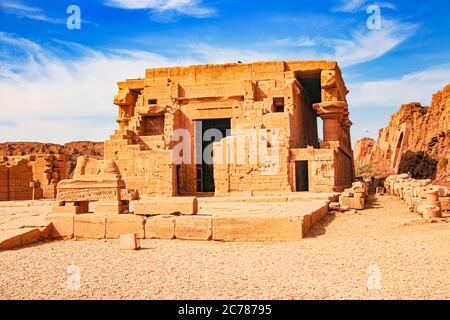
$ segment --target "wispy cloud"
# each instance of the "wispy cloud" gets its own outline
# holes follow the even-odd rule
[[[397,46],[415,31],[415,26],[391,21],[379,31],[361,30],[351,33],[349,39],[327,39],[300,37],[289,39],[275,40],[273,45],[258,43],[250,43],[245,46],[226,47],[202,42],[178,42],[171,47],[178,53],[170,57],[150,51],[136,50],[111,49],[101,52],[76,43],[54,40],[50,46],[43,46],[27,39],[0,32],[0,43],[5,53],[0,60],[0,95],[4,98],[0,112],[0,119],[13,119],[16,124],[13,130],[2,130],[0,140],[27,140],[31,135],[35,140],[61,142],[79,139],[105,140],[115,127],[116,108],[111,101],[117,90],[115,82],[123,79],[143,77],[145,69],[150,67],[231,62],[240,60],[244,62],[263,60],[296,60],[319,59],[338,60],[341,66],[348,66],[373,60],[382,56]],[[352,105],[365,106],[362,95],[367,94],[366,88],[355,85]],[[93,122],[76,120],[88,118],[97,119]],[[372,84],[366,84],[370,90]]]
[[[420,102],[425,106],[430,105],[432,94],[441,89],[446,85],[450,84],[450,65],[444,65],[419,72],[410,73],[401,77],[376,81],[365,82],[352,84],[348,84],[350,88],[349,103],[353,108],[381,108],[386,107],[395,108],[410,102]]]
[[[368,7],[367,6],[375,4],[381,7],[392,9],[396,9],[396,5],[390,2],[376,2],[364,0],[340,0],[340,3],[335,7],[333,9],[334,12],[342,12],[351,13],[364,10]]]
[[[2,0],[0,3],[0,10],[8,14],[12,14],[20,18],[25,18],[56,24],[64,24],[66,19],[52,17],[48,16],[45,11],[40,8],[27,5],[19,1],[14,0]]]
[[[414,35],[419,26],[416,24],[404,23],[392,20],[385,20],[380,30],[371,30],[363,28],[352,31],[349,38],[345,39],[315,38],[314,39],[305,37],[297,38],[288,38],[278,39],[261,43],[247,44],[246,48],[227,48],[210,44],[198,43],[190,44],[189,48],[191,52],[195,52],[201,57],[205,57],[209,60],[217,60],[217,62],[238,61],[236,60],[247,61],[270,59],[293,60],[318,59],[337,60],[342,68],[374,60],[383,56],[398,46],[407,39]]]
[[[331,45],[333,46],[335,51],[334,58],[343,66],[348,66],[373,60],[382,56],[390,51],[415,34],[419,26],[417,24],[403,23],[391,20],[383,20],[381,29],[369,30],[365,28],[353,31],[350,39],[345,40],[337,39],[333,40]]]
[[[103,53],[69,42],[60,42],[71,54],[65,53],[63,57],[40,45],[26,39],[16,37],[10,34],[0,33],[0,43],[15,47],[15,52],[23,51],[18,60],[0,61],[0,95],[9,97],[3,100],[0,110],[0,119],[13,119],[17,126],[0,130],[0,139],[4,141],[13,141],[34,139],[39,141],[60,142],[83,139],[104,140],[114,131],[117,109],[112,103],[112,98],[117,93],[116,81],[136,77],[143,77],[146,68],[150,67],[193,64],[195,61],[179,59],[170,60],[160,55],[148,52],[119,50]],[[95,119],[95,121],[86,121],[86,119]]]
[[[171,14],[175,13],[199,18],[203,18],[213,16],[216,12],[214,8],[204,5],[202,0],[105,0],[106,5],[124,9],[135,10],[149,10],[158,18],[163,19],[162,14],[169,15],[169,19],[171,18]]]

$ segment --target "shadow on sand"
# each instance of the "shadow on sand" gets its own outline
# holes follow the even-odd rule
[[[315,238],[322,235],[326,233],[326,229],[336,218],[337,217],[333,214],[327,214],[324,218],[313,225],[307,233],[304,238]]]

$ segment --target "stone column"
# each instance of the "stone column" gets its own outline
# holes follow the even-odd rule
[[[323,120],[323,139],[325,143],[332,142],[339,142],[340,138],[341,122],[342,116],[344,112],[347,108],[347,103],[342,101],[325,101],[327,102],[317,103],[313,105],[314,111],[315,109],[317,113]]]

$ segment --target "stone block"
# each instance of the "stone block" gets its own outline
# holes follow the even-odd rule
[[[354,198],[365,198],[365,193],[363,192],[354,192],[353,195]]]
[[[311,226],[315,224],[315,223],[319,221],[327,214],[328,210],[329,209],[325,206],[311,213]]]
[[[311,214],[306,214],[301,217],[302,221],[302,234],[303,236],[306,235],[306,234],[312,225],[312,218]]]
[[[21,236],[21,244],[24,245],[30,244],[35,242],[39,241],[39,240],[41,236],[41,231],[37,228],[33,228],[29,230],[23,232]]]
[[[106,216],[106,239],[116,239],[125,234],[136,234],[138,238],[144,239],[145,235],[144,231],[145,227],[145,218],[131,214],[125,214],[121,215],[110,215]]]
[[[19,247],[22,245],[21,242],[21,234],[16,231],[18,230],[9,230],[2,232],[0,235],[0,250],[7,250]]]
[[[92,239],[101,239],[105,238],[106,234],[106,217],[92,214],[86,214],[80,215],[75,216],[74,221],[74,236],[79,238]]]
[[[135,203],[135,209],[134,213],[140,215],[167,215],[174,214],[178,213],[184,215],[193,215],[197,214],[198,210],[198,202],[196,197],[152,197],[143,199]]]
[[[51,238],[72,238],[74,235],[74,215],[60,214],[53,214],[47,217],[46,216],[46,221],[52,223],[52,227]]]
[[[348,206],[349,208],[361,210],[365,208],[365,198],[361,198],[347,197],[341,196],[339,200],[341,205],[344,206]]]
[[[231,242],[260,242],[283,241],[296,241],[302,239],[303,235],[303,216],[280,216],[260,215],[250,216],[230,215],[228,216],[213,216],[213,240]]]
[[[124,235],[120,235],[120,249],[123,250],[137,250],[139,247],[138,239],[136,234],[122,234]]]
[[[43,227],[39,228],[41,234],[40,237],[42,239],[47,239],[51,237],[53,227],[52,223],[49,223],[49,224]]]
[[[212,216],[196,216],[181,216],[176,219],[175,224],[175,235],[176,239],[191,240],[211,240],[212,236]]]
[[[80,214],[85,212],[81,206],[68,205],[58,206],[60,205],[57,205],[53,206],[53,213],[58,214],[64,214],[71,215]]]
[[[439,198],[441,209],[443,211],[450,211],[450,197],[443,197]]]
[[[124,213],[124,214],[128,213],[128,204],[123,202],[124,201],[100,201],[96,203],[95,209],[95,213],[98,214],[115,215]]]
[[[176,216],[158,216],[156,217],[151,217],[147,219],[145,226],[145,239],[166,239],[170,240],[175,238],[175,224]]]

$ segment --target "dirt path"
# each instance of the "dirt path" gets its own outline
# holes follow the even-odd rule
[[[143,249],[135,252],[120,252],[116,241],[55,241],[0,253],[0,298],[65,299],[69,298],[172,299],[412,299],[450,299],[450,223],[426,224],[411,221],[418,217],[408,212],[401,200],[383,197],[372,204],[372,208],[356,214],[341,213],[327,216],[324,220],[313,227],[307,238],[297,243],[254,244],[142,240]],[[74,270],[80,269],[80,290],[74,290],[77,286],[77,275],[70,276],[73,290],[67,287],[67,270],[69,266],[76,266]]]

